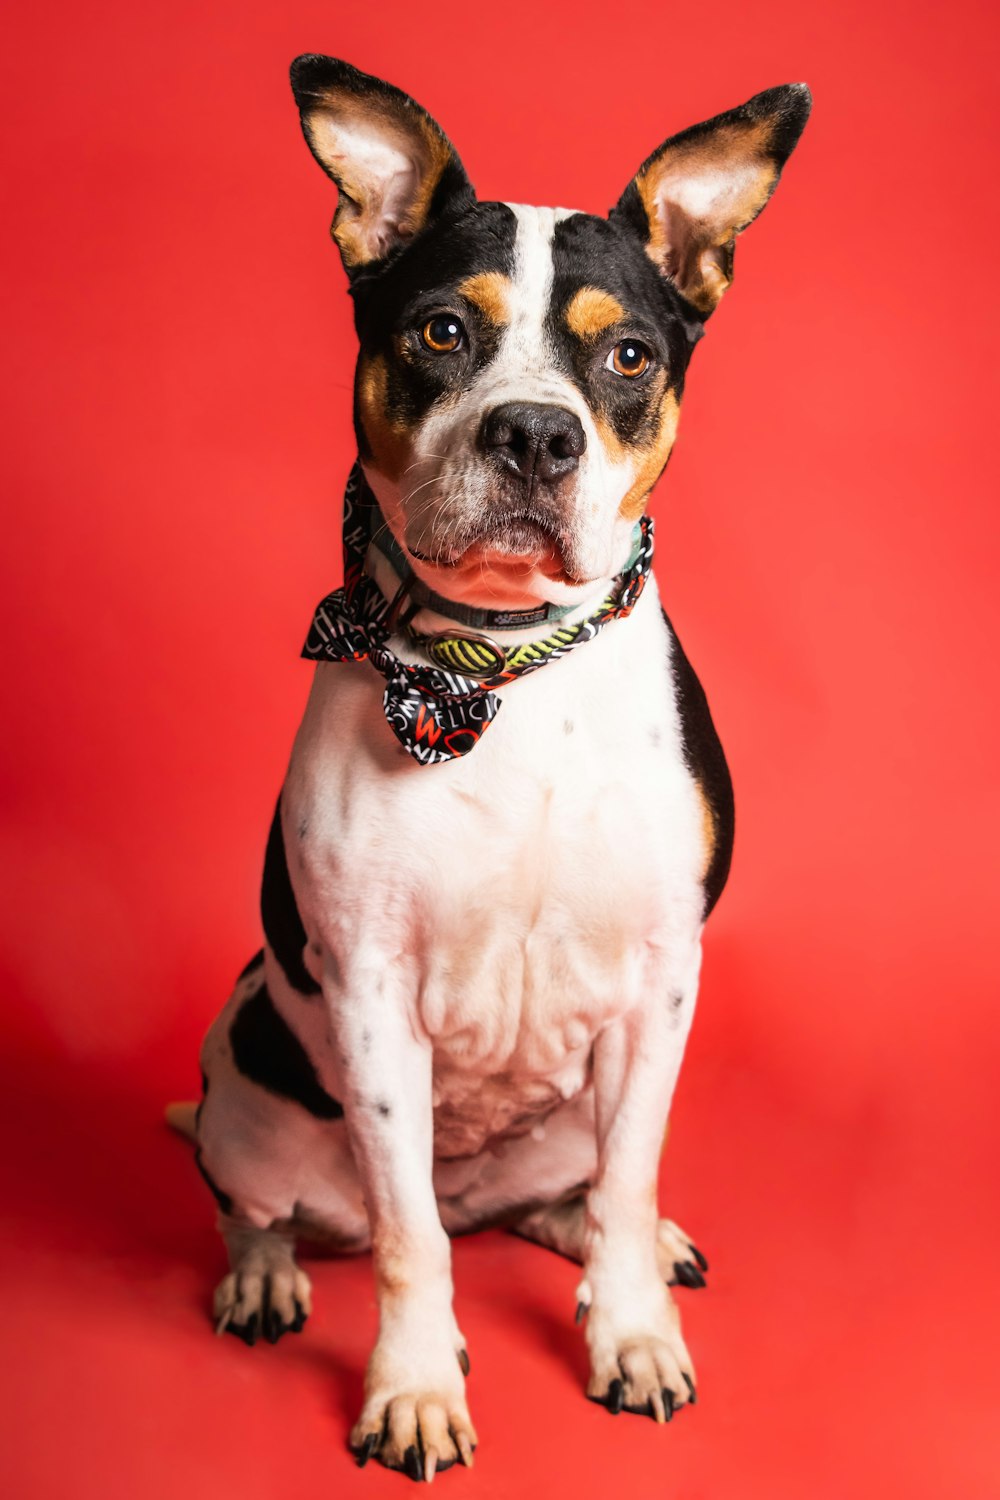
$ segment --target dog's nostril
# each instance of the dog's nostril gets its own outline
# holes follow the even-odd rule
[[[586,446],[586,437],[581,423],[574,413],[565,408],[537,403],[505,403],[485,416],[480,433],[482,446],[495,457],[505,471],[529,480],[537,479],[554,481],[573,471]]]
[[[549,450],[556,458],[578,458],[584,450],[585,442],[583,431],[581,426],[578,433],[572,430],[556,432],[549,441]]]

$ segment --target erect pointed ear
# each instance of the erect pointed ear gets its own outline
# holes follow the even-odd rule
[[[349,273],[382,259],[420,233],[437,214],[458,200],[472,201],[474,194],[459,158],[438,125],[414,100],[398,89],[343,62],[322,55],[302,55],[291,64],[291,83],[306,140],[318,162],[339,187],[339,199],[332,230]]]
[[[672,136],[646,160],[612,212],[612,218],[633,228],[644,240],[648,254],[703,317],[711,313],[731,281],[735,237],[749,225],[766,204],[805,125],[811,109],[811,95],[804,83],[769,88],[739,107]]]

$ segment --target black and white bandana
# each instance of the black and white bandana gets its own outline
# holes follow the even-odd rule
[[[639,520],[633,556],[596,613],[582,621],[558,628],[545,639],[502,648],[488,638],[460,631],[446,638],[427,638],[431,653],[441,659],[481,665],[490,675],[472,677],[439,665],[403,663],[387,646],[392,605],[364,567],[374,524],[382,520],[375,499],[356,462],[346,485],[343,523],[344,585],[326,596],[317,607],[301,656],[312,661],[369,661],[387,681],[382,701],[386,719],[405,750],[424,766],[451,760],[472,751],[499,711],[502,702],[494,691],[592,639],[610,620],[628,617],[638,599],[651,569],[653,550],[653,520],[645,515]]]

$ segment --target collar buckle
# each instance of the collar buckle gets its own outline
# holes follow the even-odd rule
[[[470,633],[437,632],[420,637],[420,642],[435,665],[469,676],[493,676],[506,670],[508,657],[507,649],[489,636]]]

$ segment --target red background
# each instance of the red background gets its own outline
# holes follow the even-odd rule
[[[9,438],[2,630],[7,653],[3,1102],[10,1254],[3,1281],[6,1493],[19,1497],[296,1497],[402,1493],[399,1477],[353,1469],[344,1445],[374,1324],[368,1260],[315,1266],[317,1313],[304,1337],[253,1350],[209,1333],[207,1299],[223,1265],[208,1196],[159,1114],[165,1099],[194,1093],[199,1038],[257,940],[256,891],[266,828],[308,682],[297,652],[312,603],[338,579],[338,498],[351,455],[348,394],[354,350],[344,278],[326,233],[335,198],[303,147],[284,72],[295,52],[326,49],[411,89],[446,126],[483,195],[606,210],[646,153],[666,135],[778,81],[809,80],[816,111],[772,205],[739,246],[736,283],[695,356],[677,453],[657,497],[660,585],[712,701],[737,782],[738,836],[732,884],[709,928],[704,986],[667,1157],[665,1201],[713,1261],[708,1292],[680,1292],[703,1401],[666,1430],[585,1403],[583,1341],[571,1325],[575,1269],[538,1249],[492,1233],[456,1246],[457,1295],[474,1362],[470,1399],[482,1442],[476,1470],[439,1481],[466,1496],[630,1494],[696,1500],[995,1497],[1000,1487],[996,1410],[997,1077],[993,659],[986,645],[996,618],[995,354],[995,7],[957,3],[636,5],[591,15],[578,5],[355,5],[105,1],[84,8],[24,6],[8,22],[3,70]]]

